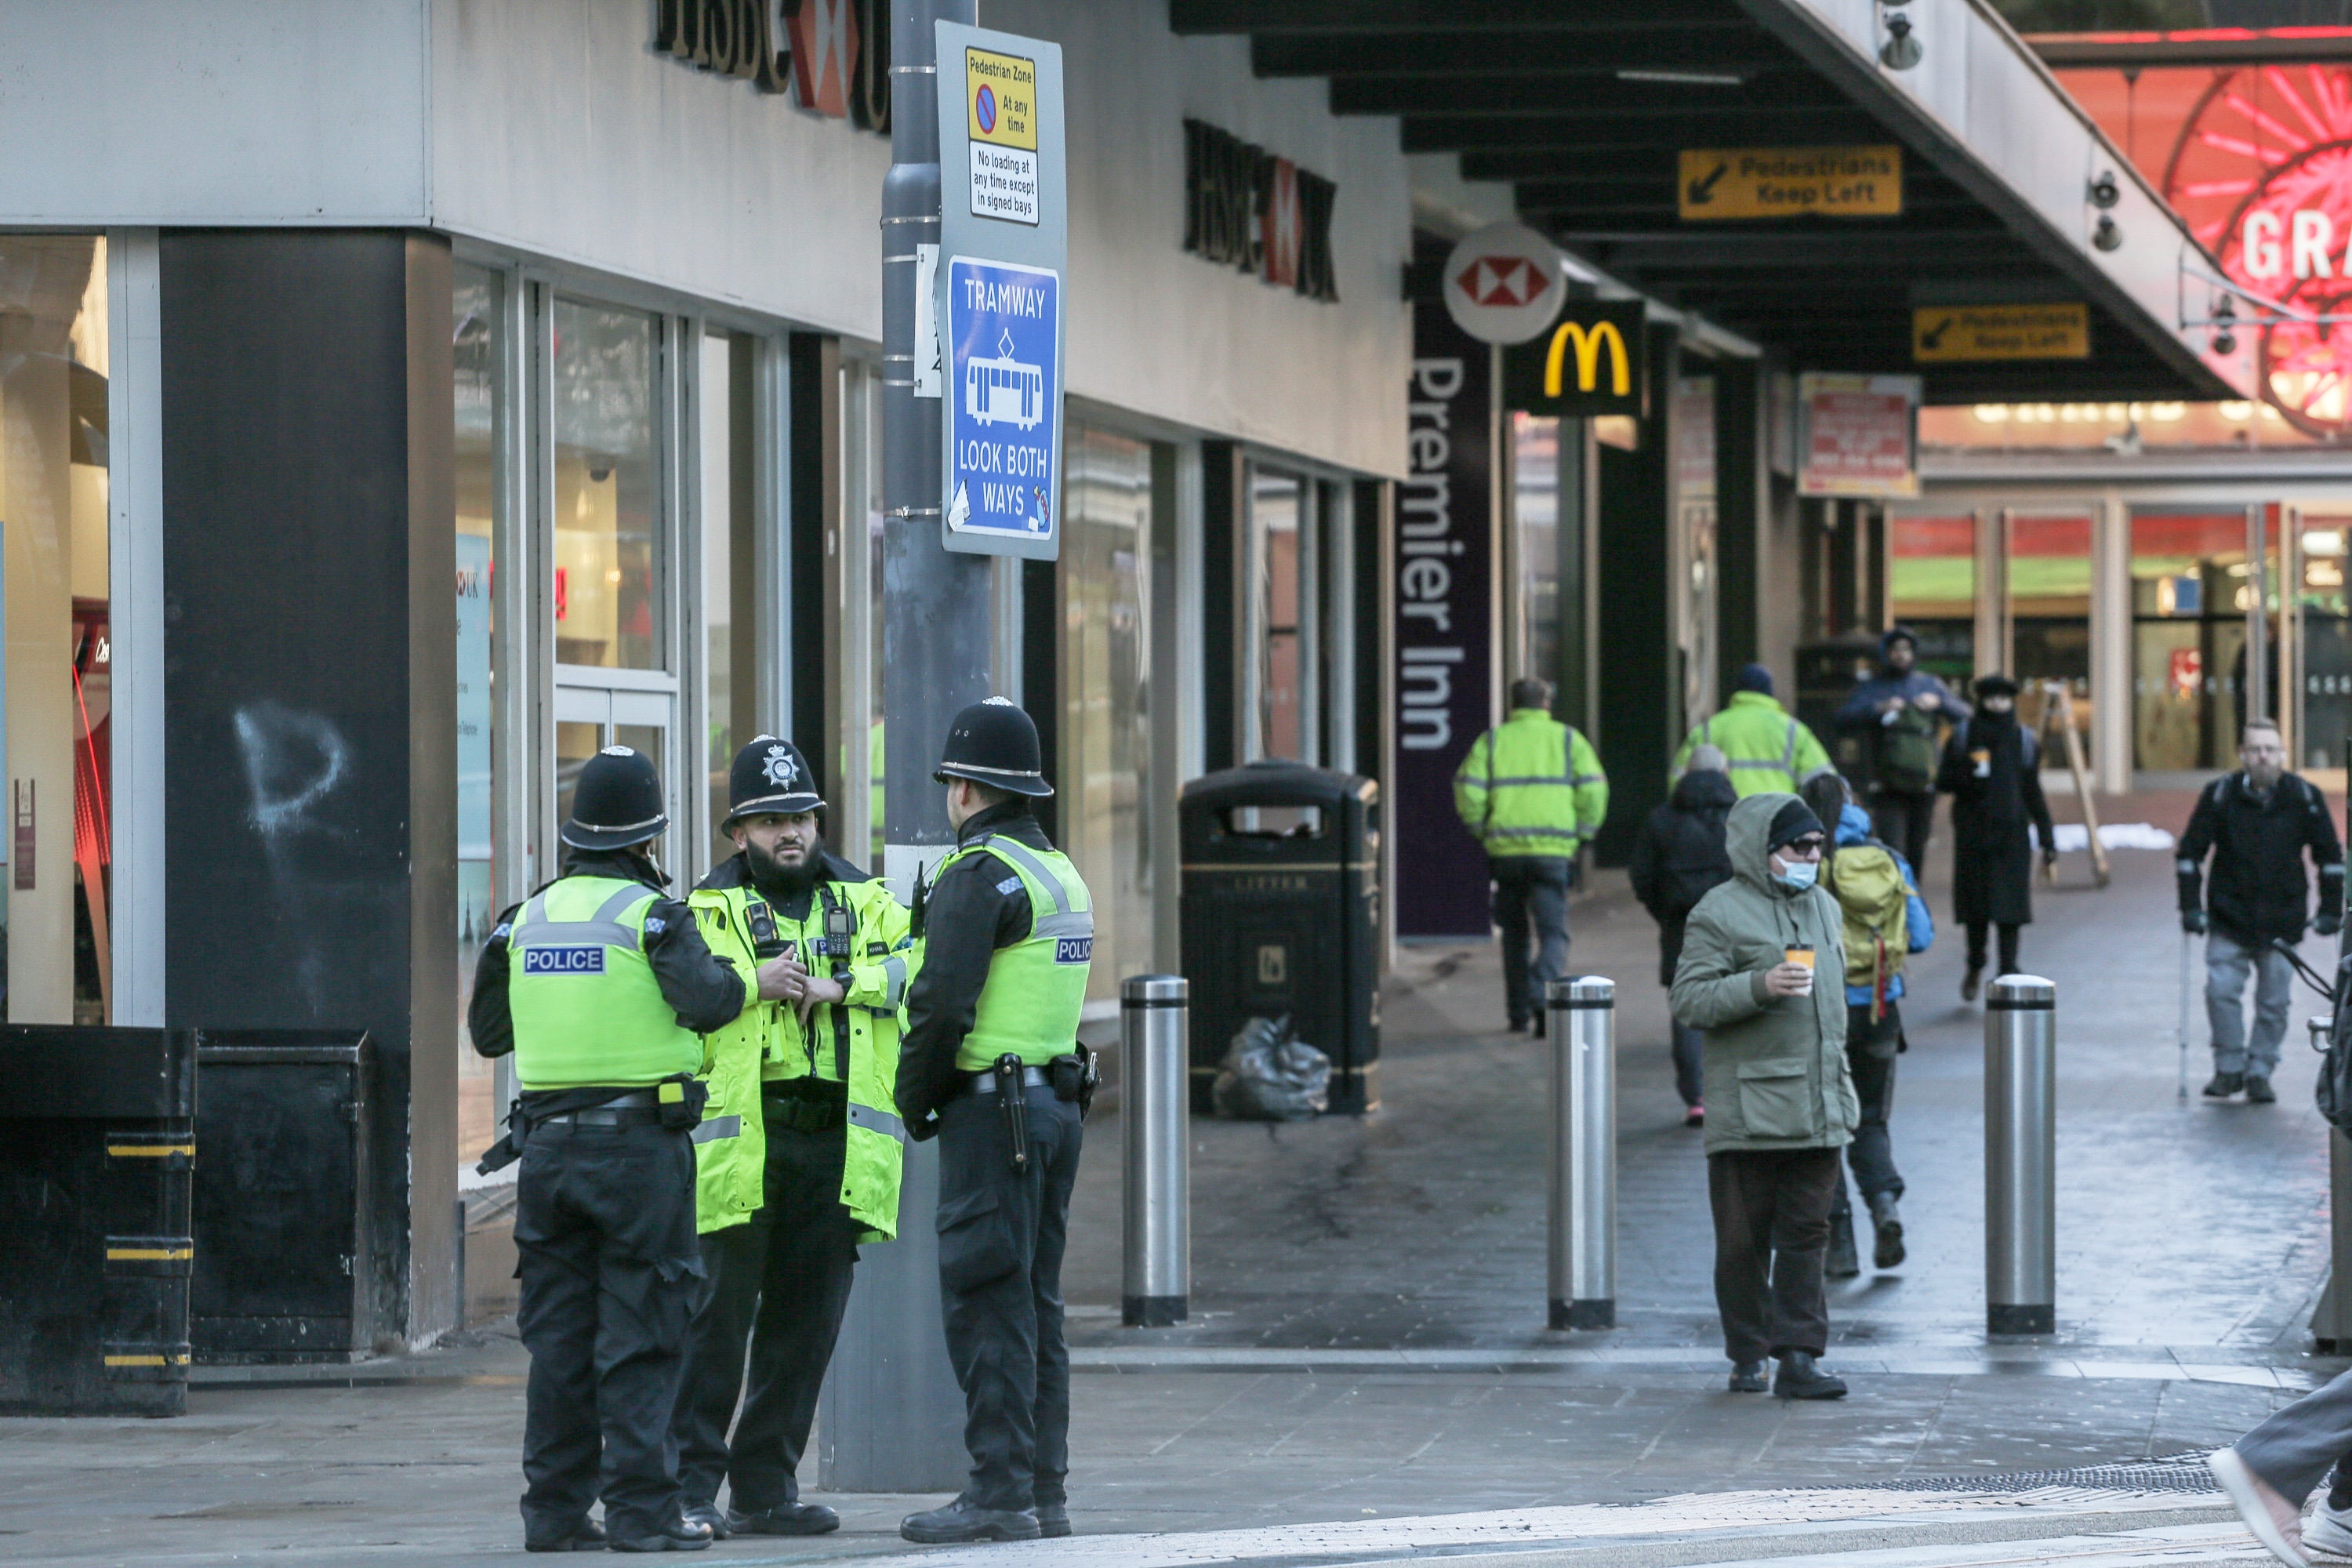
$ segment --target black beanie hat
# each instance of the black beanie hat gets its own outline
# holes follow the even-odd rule
[[[1742,667],[1736,677],[1736,688],[1741,691],[1773,695],[1774,682],[1772,674],[1769,668],[1759,663],[1751,662]]]
[[[1808,835],[1827,835],[1820,820],[1802,800],[1791,797],[1775,816],[1767,837],[1766,851],[1769,855]]]

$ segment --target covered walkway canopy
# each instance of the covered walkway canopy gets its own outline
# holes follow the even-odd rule
[[[2245,396],[2201,357],[2210,331],[2200,325],[2212,291],[2195,279],[2208,265],[2180,223],[1982,0],[1885,5],[1830,0],[1171,0],[1178,33],[1247,35],[1259,75],[1325,78],[1335,112],[1398,117],[1406,152],[1458,154],[1465,179],[1509,182],[1524,218],[1612,277],[1661,301],[1754,339],[1790,369],[1924,375],[1928,403]],[[1890,144],[1903,148],[1899,215],[1694,220],[1680,214],[1683,151]],[[1915,307],[2080,300],[2089,308],[2090,355],[2072,360],[1914,363]]]

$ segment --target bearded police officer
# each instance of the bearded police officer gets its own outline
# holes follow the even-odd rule
[[[800,1500],[796,1472],[850,1292],[858,1244],[895,1237],[902,1150],[894,1095],[901,1008],[910,959],[908,913],[879,881],[826,850],[817,815],[824,806],[803,756],[791,742],[762,735],[742,749],[731,766],[726,831],[740,851],[706,878],[689,900],[713,948],[746,963],[772,955],[789,970],[785,1000],[755,1010],[713,1038],[709,1103],[698,1133],[699,1230],[709,1290],[697,1316],[674,1426],[687,1515],[719,1535],[814,1535],[839,1528],[834,1510]],[[730,1508],[722,1516],[715,1501],[721,1479],[730,1482]],[[730,1450],[727,1433],[744,1394]],[[751,1373],[744,1393],[747,1333]]]
[[[572,816],[562,826],[563,876],[502,915],[479,959],[468,1024],[483,1055],[513,1054],[521,1093],[506,1139],[484,1159],[488,1170],[521,1157],[514,1236],[520,1257],[520,1334],[531,1357],[524,1440],[526,1547],[538,1552],[614,1548],[618,1551],[697,1550],[710,1543],[709,1528],[684,1521],[668,1434],[687,1334],[704,1270],[696,1244],[694,1154],[688,1137],[700,1106],[706,1037],[786,985],[782,964],[730,963],[710,951],[686,905],[669,899],[647,846],[667,827],[663,791],[649,760],[618,745],[592,757],[580,773]],[[588,1519],[602,1473],[603,1530]]]
[[[910,992],[897,1098],[913,1137],[940,1137],[939,1255],[949,1352],[967,1404],[966,1441],[972,1461],[969,1484],[951,1504],[906,1518],[901,1535],[922,1543],[1067,1535],[1068,1373],[1060,1276],[1091,1065],[1076,1040],[1092,950],[1091,897],[1069,859],[1050,847],[1028,804],[1053,792],[1043,777],[1037,731],[1027,714],[999,697],[964,709],[953,721],[935,777],[947,787],[947,815],[958,837],[928,892],[916,893],[917,974]]]

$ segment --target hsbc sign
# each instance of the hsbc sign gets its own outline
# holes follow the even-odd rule
[[[1525,342],[1541,332],[1558,315],[1567,293],[1560,253],[1544,237],[1518,223],[1492,224],[1475,231],[1455,245],[1445,264],[1444,288],[1447,309],[1461,330],[1482,341],[1508,344]]]
[[[747,79],[761,91],[779,93],[791,89],[800,108],[828,118],[847,118],[863,129],[887,132],[889,127],[889,0],[656,0],[654,49],[713,73]]]
[[[1330,235],[1336,184],[1203,121],[1184,121],[1186,153],[1186,221],[1183,248],[1207,259],[1257,274],[1265,283],[1327,302],[1338,300]]]

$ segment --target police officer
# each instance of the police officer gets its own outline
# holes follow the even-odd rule
[[[1772,673],[1764,665],[1750,662],[1737,674],[1735,692],[1724,707],[1694,728],[1675,754],[1669,780],[1679,782],[1696,746],[1712,743],[1727,755],[1727,772],[1738,797],[1762,793],[1798,794],[1805,782],[1834,771],[1830,757],[1811,728],[1785,710],[1776,699]]]
[[[1456,773],[1454,784],[1457,814],[1486,851],[1496,924],[1501,928],[1507,1007],[1511,1030],[1543,1029],[1545,984],[1564,973],[1568,952],[1567,896],[1575,879],[1576,856],[1606,818],[1610,787],[1596,753],[1580,731],[1550,717],[1550,685],[1532,677],[1513,681],[1507,720],[1474,740]],[[1531,926],[1537,951],[1532,984],[1528,957]]]
[[[947,786],[947,816],[958,837],[927,893],[918,889],[914,917],[919,967],[909,996],[897,1098],[912,1136],[940,1138],[938,1240],[948,1350],[967,1405],[970,1483],[950,1505],[907,1517],[901,1535],[922,1543],[1067,1535],[1068,1367],[1060,1284],[1068,1205],[1079,1160],[1086,1060],[1076,1044],[1094,938],[1090,894],[1068,858],[1051,847],[1028,803],[1054,792],[1043,778],[1037,731],[1027,714],[999,697],[966,708],[954,719],[934,778]]]
[[[764,993],[783,994],[783,970],[725,962],[709,948],[686,905],[667,898],[648,846],[667,826],[662,789],[650,761],[620,745],[592,757],[580,773],[572,816],[562,826],[563,875],[500,917],[479,959],[468,1023],[483,1055],[513,1054],[521,1093],[506,1139],[484,1159],[488,1169],[521,1158],[514,1236],[520,1257],[520,1334],[531,1357],[524,1440],[526,1548],[532,1551],[597,1550],[658,1551],[702,1549],[712,1540],[708,1527],[684,1521],[668,1434],[687,1333],[704,1271],[696,1243],[694,1157],[689,1139],[702,1097],[693,1075],[706,1065],[703,1036],[730,1025]],[[603,1529],[587,1518],[602,1472]]]
[[[674,1424],[687,1518],[709,1524],[716,1536],[819,1534],[840,1526],[833,1509],[800,1501],[796,1473],[851,1288],[858,1244],[895,1238],[902,1149],[895,1098],[900,1016],[910,958],[908,913],[881,883],[825,848],[818,814],[824,806],[803,754],[791,742],[762,734],[741,750],[731,766],[726,831],[739,850],[704,879],[689,900],[713,948],[745,963],[774,953],[789,973],[786,999],[757,1009],[713,1038],[709,1102],[697,1137],[700,1247],[710,1287],[697,1318]],[[743,1386],[747,1332],[751,1376],[730,1451],[727,1432]],[[730,1508],[722,1516],[715,1500],[721,1479],[730,1481]]]

